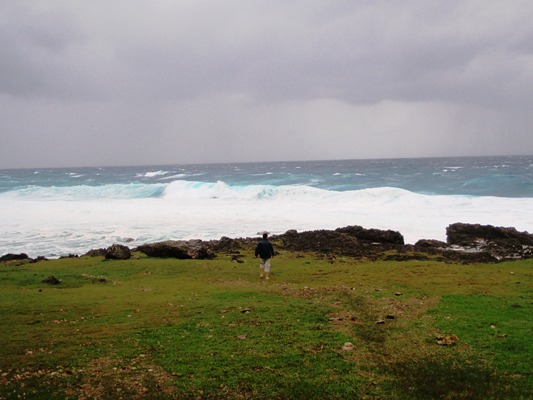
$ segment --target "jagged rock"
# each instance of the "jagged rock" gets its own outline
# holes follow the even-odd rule
[[[271,237],[274,240],[281,240],[281,248],[291,251],[314,252],[330,257],[336,255],[340,255],[364,258],[375,259],[380,257],[384,251],[398,248],[402,246],[404,241],[403,236],[397,232],[391,231],[384,231],[376,229],[365,229],[359,226],[348,226],[343,228],[339,228],[335,230],[321,230],[298,232],[295,230],[289,230],[285,234]]]
[[[419,254],[422,253],[428,255],[433,255],[442,256],[444,251],[448,250],[450,246],[446,243],[438,240],[428,239],[422,239],[417,241],[414,245],[407,245],[404,247],[411,252]]]
[[[417,241],[414,245],[416,247],[424,249],[433,248],[447,248],[448,244],[442,241],[436,240],[424,239],[422,239]]]
[[[84,256],[91,257],[105,257],[106,255],[107,249],[101,248],[99,249],[92,249],[85,253]]]
[[[297,230],[291,229],[292,230],[287,230],[285,234],[285,236],[296,236],[298,234]]]
[[[526,232],[520,232],[512,227],[495,227],[491,225],[470,224],[460,223],[450,224],[446,229],[447,241],[448,245],[471,246],[475,246],[484,241],[498,242],[515,241],[521,244],[533,246],[533,235]]]
[[[366,229],[360,226],[346,226],[348,227],[338,228],[335,230],[336,232],[345,233],[356,238],[360,241],[365,242],[385,244],[391,244],[404,245],[404,237],[399,232],[390,230]]]
[[[187,241],[169,241],[146,244],[137,247],[136,250],[140,251],[151,257],[187,259],[211,259],[215,258],[215,254],[211,248],[211,245],[200,240],[191,240]]]
[[[446,227],[447,241],[449,245],[461,247],[469,251],[486,252],[493,258],[497,260],[508,259],[529,258],[533,257],[533,235],[526,232],[520,232],[512,227],[496,227],[489,225],[456,223]]]
[[[10,261],[21,260],[25,260],[29,259],[28,255],[25,253],[15,254],[9,253],[0,257],[0,262]]]
[[[347,234],[328,230],[318,230],[316,231],[310,231],[302,232],[297,234],[291,233],[279,236],[283,243],[283,248],[292,251],[315,252],[323,254],[334,254],[360,253],[358,239]]]
[[[113,244],[113,245],[106,249],[105,256],[106,259],[122,260],[126,260],[131,258],[131,250],[126,246],[118,244]]]
[[[227,253],[233,253],[237,252],[243,248],[243,240],[236,239],[232,239],[224,236],[214,243],[213,246],[214,251],[217,251]]]

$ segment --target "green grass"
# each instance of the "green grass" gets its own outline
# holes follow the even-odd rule
[[[392,367],[392,371],[396,376],[394,383],[401,393],[406,393],[415,398],[469,398],[492,399],[526,399],[532,396],[532,364],[529,359],[533,353],[533,344],[525,338],[532,337],[531,302],[526,303],[524,296],[507,298],[475,295],[471,296],[450,294],[442,297],[439,307],[430,313],[436,320],[435,328],[444,333],[453,333],[461,339],[456,346],[445,353],[437,356],[425,356],[413,360],[401,361]],[[514,302],[522,299],[522,305]],[[423,382],[432,382],[430,386]]]
[[[335,394],[343,397],[354,394],[354,389],[357,385],[357,375],[350,375],[351,367],[336,352],[336,345],[346,339],[341,334],[327,330],[326,309],[320,308],[309,309],[307,302],[298,299],[288,302],[282,297],[243,292],[214,296],[214,304],[223,304],[226,309],[197,316],[186,322],[175,326],[145,331],[140,334],[141,341],[149,344],[158,363],[166,370],[182,378],[176,381],[180,391],[209,393],[214,396],[222,386],[234,393],[247,393],[254,398],[275,398],[284,396],[287,392],[304,395],[309,398]],[[251,306],[243,308],[242,304]]]
[[[443,331],[454,331],[487,363],[491,365],[501,374],[516,375],[527,375],[533,371],[526,370],[527,364],[520,363],[524,354],[533,355],[533,343],[522,339],[526,337],[533,337],[531,318],[533,314],[533,306],[531,302],[521,298],[506,298],[487,296],[476,296],[448,295],[443,298],[438,310],[440,317],[437,326]]]
[[[287,253],[275,259],[271,281],[259,280],[257,262],[247,253],[243,265],[224,258],[206,261],[141,258],[127,261],[105,261],[100,258],[61,259],[33,264],[9,263],[0,266],[0,399],[107,398],[319,399],[532,399],[532,348],[533,260],[491,265],[460,265],[435,262],[360,262],[347,258],[331,261]],[[460,338],[455,346],[438,346],[434,337],[438,334],[455,334]],[[55,287],[41,282],[51,274],[62,280]],[[341,349],[346,341],[354,344],[352,352]]]

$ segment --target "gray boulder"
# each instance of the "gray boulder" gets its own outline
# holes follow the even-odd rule
[[[145,244],[137,247],[136,250],[142,252],[151,257],[187,259],[215,259],[215,254],[212,249],[210,244],[201,240],[177,241],[171,240],[168,241]]]
[[[126,246],[118,244],[113,244],[113,245],[106,249],[105,255],[105,259],[122,260],[126,260],[131,258],[131,250]]]

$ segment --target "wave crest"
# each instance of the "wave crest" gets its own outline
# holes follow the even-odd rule
[[[211,182],[185,181],[178,180],[170,183],[165,189],[161,197],[168,200],[183,199],[198,199],[255,200],[298,200],[307,201],[311,200],[318,201],[324,200],[331,201],[344,201],[349,199],[363,201],[375,201],[379,199],[390,201],[407,196],[416,196],[416,194],[403,189],[389,187],[344,191],[337,191],[322,189],[304,185],[284,185],[280,186],[270,185],[229,185],[223,181]]]

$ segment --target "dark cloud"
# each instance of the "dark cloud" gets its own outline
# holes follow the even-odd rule
[[[0,105],[2,142],[18,148],[35,141],[36,132],[46,137],[32,161],[37,164],[80,163],[84,165],[194,161],[252,161],[256,159],[277,159],[488,154],[533,152],[533,144],[529,136],[531,97],[533,90],[533,3],[523,0],[506,2],[469,0],[432,2],[413,0],[401,2],[381,1],[193,1],[104,1],[5,0],[0,6]],[[262,156],[249,151],[258,136],[267,134],[277,140]],[[24,165],[5,144],[0,152],[0,167]],[[104,151],[95,144],[107,137],[110,145]],[[397,147],[401,141],[413,144],[407,149]],[[464,148],[455,143],[459,136],[463,138]],[[80,157],[62,156],[80,151]]]
[[[79,29],[76,25],[76,16],[72,11],[46,5],[47,2],[27,2],[5,1],[0,7],[1,12],[0,21],[0,35],[2,39],[2,51],[0,67],[0,92],[14,96],[55,96],[59,94],[69,95],[68,84],[83,72],[72,68],[69,52],[70,47],[84,41]]]

